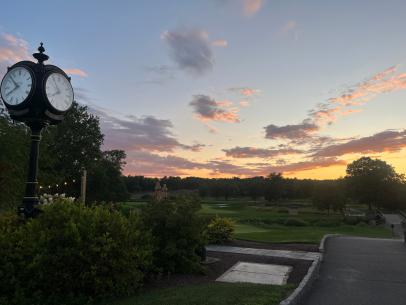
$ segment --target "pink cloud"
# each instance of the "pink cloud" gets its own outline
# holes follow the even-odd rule
[[[127,115],[123,117],[118,117],[111,114],[107,109],[93,107],[89,107],[89,112],[99,117],[102,131],[105,136],[105,140],[104,145],[106,149],[122,149],[127,152],[140,150],[147,151],[171,152],[177,149],[181,149],[194,151],[198,151],[205,145],[201,144],[195,144],[189,145],[181,143],[175,136],[172,131],[173,125],[170,120],[158,119],[153,116],[137,117],[131,115]]]
[[[406,148],[406,130],[401,131],[387,130],[367,137],[363,137],[358,139],[352,139],[344,143],[326,146],[315,151],[314,156],[322,157],[326,157],[341,156],[347,154],[358,153],[367,154],[371,153],[394,152],[400,151],[401,149]]]
[[[261,173],[265,175],[274,172],[288,173],[293,174],[298,172],[312,170],[320,168],[324,168],[328,167],[342,165],[340,166],[346,165],[346,161],[333,158],[318,158],[314,159],[283,165],[271,166],[265,167],[261,169]]]
[[[238,109],[231,107],[231,103],[228,101],[222,101],[218,102],[206,95],[195,95],[192,100],[189,104],[193,109],[198,119],[205,122],[208,121],[219,121],[231,123],[239,123],[240,121],[238,114]]]
[[[255,14],[262,8],[264,4],[264,0],[243,0],[243,11],[245,16],[251,16]]]
[[[233,87],[235,88],[230,88],[227,90],[238,93],[247,98],[250,97],[252,97],[256,95],[260,94],[260,90],[247,87]]]
[[[226,154],[226,156],[236,158],[263,158],[267,159],[272,158],[283,155],[289,155],[301,153],[303,151],[291,148],[271,149],[266,149],[251,147],[240,147],[238,146],[230,149],[222,149]]]
[[[28,44],[25,40],[12,35],[7,33],[2,33],[0,36],[0,63],[9,64],[13,64],[16,62],[29,59],[31,57],[28,51]]]
[[[88,76],[87,72],[84,71],[80,69],[76,68],[71,68],[73,69],[64,69],[64,72],[68,74],[81,76],[82,77],[86,77]]]
[[[215,40],[211,42],[212,45],[218,47],[226,47],[228,46],[228,42],[227,41],[223,39],[218,39],[220,40]]]
[[[246,100],[243,100],[239,102],[239,105],[242,107],[249,107],[250,106],[250,102]]]

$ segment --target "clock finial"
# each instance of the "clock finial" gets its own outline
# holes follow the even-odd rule
[[[39,64],[43,64],[43,62],[49,59],[49,56],[44,53],[45,52],[45,48],[43,46],[43,42],[40,42],[40,46],[38,48],[39,53],[35,53],[34,52],[33,57],[37,59]]]

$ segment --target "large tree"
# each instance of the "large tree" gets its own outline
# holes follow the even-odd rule
[[[403,184],[403,176],[396,173],[395,169],[384,161],[377,159],[373,159],[369,157],[362,157],[348,165],[346,172],[347,174],[346,179],[348,189],[353,198],[358,200],[361,203],[367,204],[370,210],[373,206],[378,207],[386,207],[392,204],[396,199],[396,189]]]
[[[44,187],[43,192],[56,193],[65,192],[76,197],[80,195],[80,184],[81,168],[87,168],[89,176],[89,182],[93,183],[88,192],[88,198],[103,201],[109,201],[120,200],[128,194],[121,178],[121,172],[125,157],[125,153],[121,151],[102,152],[101,147],[103,140],[98,117],[88,113],[86,106],[75,104],[62,123],[56,126],[49,126],[43,131],[39,159],[39,185]],[[21,201],[25,184],[29,146],[29,130],[22,124],[16,124],[3,114],[0,118],[0,208],[15,206]],[[103,188],[95,187],[97,184]]]
[[[323,211],[327,211],[328,216],[331,210],[336,211],[343,213],[345,207],[346,201],[346,194],[344,184],[342,180],[324,180],[326,181],[321,181],[315,185],[314,192],[312,200],[314,206],[319,210]]]
[[[28,159],[28,154],[29,136],[28,131],[23,124],[15,123],[10,120],[5,116],[1,116],[0,119],[0,210],[15,206],[21,201],[24,192],[26,177],[26,170]]]

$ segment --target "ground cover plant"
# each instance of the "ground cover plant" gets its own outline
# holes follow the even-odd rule
[[[297,242],[312,243],[319,243],[322,237],[326,234],[330,234],[335,233],[339,234],[356,235],[368,237],[391,237],[391,231],[382,226],[370,226],[360,218],[353,217],[351,218],[345,217],[339,213],[330,212],[328,216],[326,212],[321,212],[312,206],[310,202],[301,201],[283,202],[276,205],[270,206],[265,202],[240,199],[233,199],[235,200],[221,201],[211,200],[203,201],[200,213],[204,215],[217,215],[230,218],[237,222],[234,237],[238,239],[262,242],[291,243]]]
[[[272,305],[277,304],[289,294],[293,289],[292,285],[277,286],[231,283],[210,283],[208,284],[175,287],[151,291],[140,296],[114,301],[108,305],[192,305],[216,305],[220,304],[225,305]]]

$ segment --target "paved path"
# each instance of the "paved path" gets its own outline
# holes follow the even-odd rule
[[[325,255],[321,267],[319,279],[315,282],[308,297],[301,305],[397,305],[406,304],[406,246],[400,239],[381,239],[346,237],[335,237],[328,240]]]
[[[394,237],[399,238],[403,238],[403,229],[401,223],[404,219],[405,220],[401,215],[397,214],[383,214],[383,215],[385,218],[385,223],[387,227],[391,228],[392,223],[394,226]]]
[[[319,258],[320,254],[316,252],[295,251],[281,250],[256,249],[252,248],[233,247],[229,246],[210,245],[205,247],[207,251],[223,252],[244,254],[257,255],[266,256],[279,257],[295,259],[310,260],[314,260]]]

